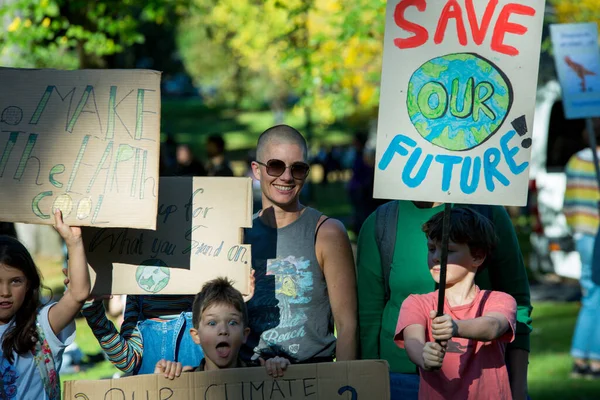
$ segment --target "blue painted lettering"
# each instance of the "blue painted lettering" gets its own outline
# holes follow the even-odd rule
[[[392,140],[379,163],[378,167],[382,170],[388,169],[387,168],[396,153],[405,156],[409,154],[409,151],[401,145],[404,143],[411,147],[416,147],[416,142],[411,138],[401,134],[397,134]]]
[[[402,179],[405,184],[409,187],[414,188],[418,186],[422,183],[425,178],[433,160],[433,155],[430,154],[426,155],[425,159],[422,164],[415,176],[411,178],[411,174],[419,159],[423,152],[421,148],[416,148],[409,158],[402,173]]]
[[[421,185],[427,177],[433,160],[441,166],[441,178],[440,187],[442,191],[447,192],[452,188],[453,176],[463,194],[473,194],[478,190],[480,181],[485,180],[485,187],[488,192],[494,192],[498,183],[504,186],[510,186],[510,176],[521,174],[529,167],[528,161],[517,165],[515,158],[519,151],[519,147],[510,147],[509,142],[517,133],[512,130],[503,135],[500,141],[500,148],[487,148],[482,156],[462,156],[454,154],[450,155],[438,154],[439,155],[424,154],[423,148],[419,147],[413,139],[401,134],[396,135],[390,143],[378,165],[379,170],[386,170],[396,155],[407,157],[401,171],[401,177],[403,184],[410,188],[415,188]],[[456,169],[454,168],[460,164],[460,179]],[[500,172],[506,168],[510,171]]]
[[[465,157],[461,170],[461,174],[460,185],[461,191],[466,194],[471,194],[475,192],[478,186],[481,168],[481,157],[475,157],[472,162],[472,157]],[[473,167],[471,177],[471,184],[468,183],[469,176],[471,169],[473,163]]]
[[[507,186],[511,183],[509,181],[497,168],[501,160],[501,155],[500,151],[496,148],[488,148],[484,154],[484,172],[486,184],[486,188],[492,193],[495,189],[495,184],[493,178],[495,177],[499,182],[505,186]]]
[[[508,166],[510,170],[513,174],[517,175],[523,172],[528,167],[529,163],[524,161],[521,165],[517,165],[514,159],[520,148],[516,146],[509,149],[508,143],[516,134],[516,130],[511,130],[500,139],[500,146],[505,159]]]
[[[451,182],[453,169],[454,165],[460,164],[462,161],[462,157],[458,156],[446,155],[438,155],[435,157],[435,161],[443,165],[442,186],[442,191],[448,191],[450,188],[450,184]]]

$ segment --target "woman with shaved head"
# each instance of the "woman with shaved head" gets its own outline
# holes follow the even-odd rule
[[[318,362],[337,360],[351,360],[357,358],[357,315],[356,284],[353,255],[346,230],[341,222],[327,217],[317,210],[301,204],[299,198],[310,168],[307,162],[307,145],[303,136],[295,129],[286,125],[278,125],[264,131],[258,140],[256,160],[251,163],[253,174],[260,182],[262,194],[262,209],[254,215],[253,227],[245,231],[245,241],[252,246],[252,261],[256,279],[255,297],[248,303],[251,334],[241,354],[247,360],[267,360],[274,357],[285,357],[293,363]],[[334,324],[337,330],[337,341],[334,335]]]

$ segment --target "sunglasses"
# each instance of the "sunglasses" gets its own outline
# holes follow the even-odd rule
[[[281,160],[277,159],[270,159],[266,164],[258,161],[255,161],[259,164],[266,167],[266,171],[268,175],[275,177],[280,177],[284,173],[287,168],[290,168],[291,174],[294,179],[300,180],[305,179],[308,174],[310,169],[309,165],[303,162],[294,162],[291,166],[286,166],[285,162]]]

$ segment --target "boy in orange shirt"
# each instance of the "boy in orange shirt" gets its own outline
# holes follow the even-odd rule
[[[394,340],[398,346],[405,348],[411,361],[417,365],[420,371],[419,399],[476,399],[493,394],[494,399],[512,399],[508,375],[504,359],[506,344],[514,340],[516,319],[516,301],[508,294],[497,291],[480,290],[473,282],[478,269],[495,246],[496,237],[492,223],[482,215],[468,208],[456,207],[451,210],[450,237],[448,253],[444,316],[436,317],[438,290],[422,295],[411,295],[402,303]],[[443,211],[432,217],[423,227],[428,240],[428,265],[434,281],[439,283]]]

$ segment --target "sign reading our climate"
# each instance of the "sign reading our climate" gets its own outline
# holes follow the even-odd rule
[[[533,0],[525,3],[505,0],[476,1],[472,0],[398,0],[388,2],[387,8],[381,91],[377,138],[377,159],[374,198],[445,202],[514,205],[526,204],[532,127],[535,102],[544,5],[544,0]]]

